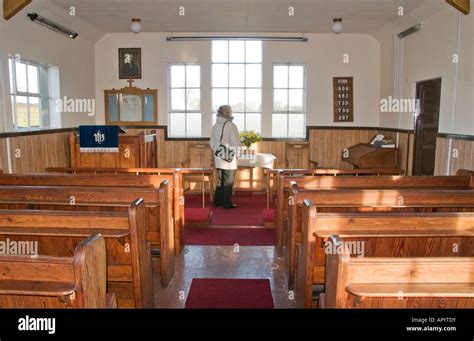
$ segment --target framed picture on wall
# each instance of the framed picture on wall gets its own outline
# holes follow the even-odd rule
[[[119,48],[119,79],[142,79],[141,53],[141,48]]]

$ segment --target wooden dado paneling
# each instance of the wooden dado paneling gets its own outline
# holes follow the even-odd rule
[[[458,169],[463,169],[474,170],[474,141],[461,139],[452,138],[451,151],[449,148],[450,138],[437,137],[437,143],[435,169],[435,175],[454,175]],[[449,174],[447,174],[448,161],[449,163]],[[457,149],[457,155],[453,152]]]
[[[67,138],[70,133],[62,131],[41,134],[10,136],[10,147],[12,155],[12,162],[13,172],[21,173],[36,172],[42,172],[48,167],[64,167],[69,166],[69,152]],[[320,167],[341,168],[347,169],[353,167],[342,160],[342,150],[358,143],[367,143],[377,133],[383,134],[386,138],[396,140],[397,132],[375,128],[336,128],[316,127],[309,129],[310,159],[318,161]],[[156,128],[128,128],[127,133],[135,135],[142,131],[150,134],[154,129],[157,133],[158,143],[157,163],[159,168],[180,167],[182,163],[189,160],[189,144],[198,142],[194,140],[166,139],[166,130],[159,126]],[[274,154],[277,158],[275,164],[275,168],[285,168],[285,152],[286,140],[266,140],[256,144],[253,148],[258,152],[265,152]],[[408,169],[411,170],[411,164],[413,144],[413,135],[406,132],[399,132],[400,160],[400,167],[405,169],[408,160]],[[8,169],[6,138],[0,137],[0,166],[6,173]],[[243,170],[237,174],[237,187],[249,188],[249,170]],[[254,169],[254,188],[262,189],[264,184],[262,169]],[[20,158],[15,157],[16,148],[20,150]],[[209,143],[201,139],[201,143]],[[471,153],[474,149],[470,149]]]
[[[69,151],[67,139],[69,132],[28,135],[9,137],[10,143],[10,150],[12,161],[12,171],[15,173],[34,173],[43,172],[48,167],[65,167],[69,166]],[[0,158],[1,166],[4,172],[8,172],[7,147],[7,142],[6,138],[0,138],[0,147],[2,151],[2,157]]]

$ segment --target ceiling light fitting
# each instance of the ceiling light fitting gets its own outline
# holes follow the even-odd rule
[[[27,15],[30,19],[32,21],[52,30],[56,32],[64,35],[72,39],[73,39],[77,38],[79,34],[51,20],[41,16],[39,14],[35,13],[28,13]]]
[[[136,18],[132,18],[131,20],[132,22],[130,26],[131,31],[135,33],[140,33],[142,29],[141,20],[142,19]]]
[[[333,18],[332,32],[336,34],[338,34],[342,32],[343,30],[342,18],[335,18],[334,20]]]

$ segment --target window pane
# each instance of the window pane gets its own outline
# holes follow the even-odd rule
[[[188,89],[187,92],[187,103],[186,110],[192,111],[196,111],[200,110],[200,89]]]
[[[31,93],[35,93],[35,94],[39,93],[38,71],[38,67],[30,65],[27,66],[28,78],[28,92]]]
[[[229,44],[229,62],[232,63],[240,63],[245,62],[245,41],[230,41]]]
[[[17,127],[20,128],[28,128],[28,118],[27,97],[23,96],[16,96],[16,105],[17,123]]]
[[[212,92],[213,107],[213,111],[216,112],[220,106],[225,105],[229,103],[228,94],[228,90],[226,89],[213,89]]]
[[[231,105],[234,112],[244,112],[245,106],[244,107],[245,99],[244,95],[245,97],[244,89],[230,89],[229,92],[229,105]]]
[[[287,116],[286,114],[273,114],[272,117],[272,136],[275,137],[287,137],[287,128],[288,123]]]
[[[288,90],[284,90],[276,89],[274,91],[274,111],[288,111]]]
[[[212,86],[215,87],[227,87],[228,85],[228,65],[224,64],[216,64],[212,65]]]
[[[26,65],[22,63],[18,62],[16,62],[16,71],[17,91],[22,92],[27,92],[27,82],[26,69]]]
[[[39,102],[39,98],[31,97],[29,99],[30,119],[30,127],[32,128],[36,128],[40,127],[40,113]]]
[[[302,66],[290,66],[289,69],[289,87],[292,88],[297,88],[302,89],[304,86],[304,67]]]
[[[247,114],[246,117],[246,130],[250,131],[251,130],[252,130],[259,133],[261,132],[261,114]]]
[[[185,135],[185,123],[186,115],[183,113],[174,113],[169,115],[170,122],[169,123],[170,130],[169,131],[170,136],[179,137],[184,137]]]
[[[262,110],[262,94],[260,89],[247,89],[246,92],[246,112],[261,112]]]
[[[171,92],[171,110],[174,111],[185,110],[185,90],[183,89],[172,89]]]
[[[191,137],[201,136],[201,114],[197,113],[190,113],[192,114],[187,114],[187,119],[186,117],[187,125],[187,136],[193,136]]]
[[[171,87],[174,88],[181,88],[185,87],[185,66],[183,65],[172,65],[171,68]]]
[[[190,87],[199,88],[201,84],[200,83],[200,66],[196,65],[188,65],[186,69],[186,87]]]
[[[229,67],[229,87],[244,87],[245,85],[245,65],[243,64],[230,64]]]
[[[233,123],[235,123],[236,124],[239,131],[240,132],[244,131],[245,129],[245,115],[243,114],[237,114],[235,113],[233,114],[234,118]]]
[[[226,41],[213,41],[212,44],[212,62],[217,63],[223,62],[226,63],[228,62],[228,42]]]
[[[261,87],[262,85],[262,68],[261,64],[247,64],[246,67],[246,87]]]
[[[40,103],[40,111],[41,127],[47,127],[54,126],[54,122],[52,122],[51,123],[49,110],[50,102],[49,98],[41,98]]]
[[[282,65],[278,65],[274,66],[274,88],[288,88],[288,66]]]
[[[289,111],[297,111],[302,112],[303,110],[303,90],[289,90]]]
[[[247,41],[246,44],[246,62],[251,63],[261,63],[262,61],[262,42],[260,41]]]
[[[305,115],[303,114],[290,114],[289,117],[289,137],[305,137]]]

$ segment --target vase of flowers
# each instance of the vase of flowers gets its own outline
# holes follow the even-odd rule
[[[246,148],[243,153],[244,155],[248,154],[252,154],[251,153],[250,149],[253,144],[257,142],[262,141],[262,138],[260,134],[253,131],[245,131],[240,134],[241,141],[242,143]]]

